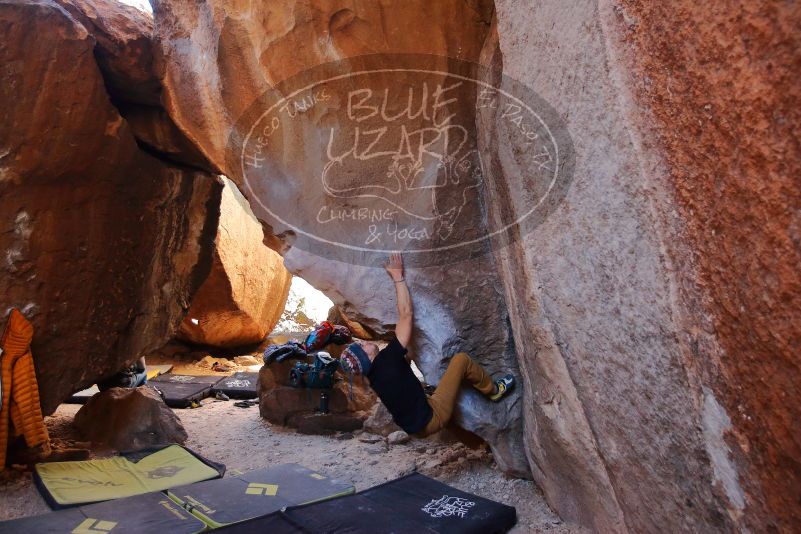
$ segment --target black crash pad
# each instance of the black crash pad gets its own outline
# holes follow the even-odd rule
[[[192,534],[202,532],[205,528],[205,524],[173,502],[162,491],[131,497],[10,521],[0,522],[0,534],[14,533],[33,534],[47,533],[58,534],[87,534],[91,533],[128,534],[162,533],[177,534]]]
[[[148,381],[154,383],[187,383],[204,384],[213,386],[224,377],[219,375],[185,375],[169,373],[164,373]]]
[[[211,394],[212,387],[222,378],[220,376],[208,375],[183,375],[168,373],[157,376],[149,381],[147,385],[156,389],[162,393],[166,404],[171,407],[178,408],[183,408],[191,406],[193,402],[198,402]]]
[[[228,534],[253,534],[265,532],[265,525],[276,523],[275,515],[281,514],[287,521],[281,524],[295,529],[286,532],[331,533],[346,532],[368,532],[372,534],[407,533],[478,534],[505,533],[516,524],[516,510],[512,507],[464,492],[420,474],[415,473],[386,483],[357,494],[307,505],[292,507],[271,516],[257,518],[221,529]]]
[[[296,464],[286,464],[269,468],[256,470],[222,479],[197,483],[169,489],[168,494],[175,502],[183,506],[213,528],[242,521],[274,512],[288,506],[320,501],[354,493],[354,487],[350,484],[332,479]]]
[[[260,375],[256,372],[237,372],[230,376],[224,377],[215,384],[212,389],[212,396],[218,392],[224,393],[231,398],[240,399],[250,399],[258,397],[259,385],[258,379]]]

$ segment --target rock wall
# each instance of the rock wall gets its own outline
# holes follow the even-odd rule
[[[801,11],[798,5],[766,2],[720,5],[708,11],[685,1],[671,6],[624,1],[616,10],[604,5],[606,28],[632,102],[636,102],[639,113],[631,118],[643,147],[658,146],[661,150],[643,152],[644,167],[660,160],[652,179],[665,185],[675,214],[663,208],[668,224],[678,215],[684,232],[666,244],[674,265],[679,265],[676,290],[687,311],[683,321],[688,371],[702,382],[701,411],[706,447],[713,464],[716,486],[725,492],[728,510],[742,529],[792,531],[801,525],[801,508],[794,496],[801,494],[801,437],[794,424],[801,416],[801,399],[796,386],[801,380],[797,359],[801,338],[801,240],[799,210],[801,203],[801,151],[796,132],[801,120],[801,91],[794,76],[801,64]]]
[[[171,336],[186,309],[190,297],[209,268],[221,186],[209,174],[164,163],[139,149],[129,126],[110,100],[95,55],[96,38],[69,12],[50,0],[26,1],[0,1],[0,70],[3,82],[0,86],[0,244],[4,256],[0,290],[3,316],[14,305],[33,321],[36,330],[33,345],[43,409],[48,413],[73,392],[124,366],[142,353],[159,347]]]
[[[220,191],[209,170],[242,180],[227,152],[232,130],[253,101],[297,74],[326,62],[385,52],[414,52],[479,61],[489,66],[485,81],[502,87],[515,78],[541,95],[566,125],[576,155],[573,182],[540,225],[468,260],[455,254],[434,265],[412,263],[408,273],[416,314],[413,351],[428,380],[435,383],[453,353],[467,350],[492,372],[518,371],[523,386],[503,404],[490,404],[468,390],[460,400],[457,420],[489,442],[503,470],[536,479],[552,506],[564,517],[601,532],[664,532],[794,531],[801,520],[798,420],[800,262],[798,106],[799,10],[793,3],[703,4],[597,0],[522,2],[516,0],[358,3],[331,0],[238,4],[222,1],[159,0],[155,4],[154,41],[140,38],[151,22],[108,2],[0,1],[0,66],[4,82],[0,87],[0,234],[6,275],[0,282],[3,306],[19,306],[38,328],[34,345],[46,412],[65,396],[167,339],[211,267]],[[344,126],[335,101],[311,111],[306,132],[289,130],[268,158],[290,170],[255,214],[264,225],[264,241],[283,255],[286,267],[328,294],[346,316],[381,337],[394,327],[394,290],[377,262],[354,263],[315,254],[290,225],[266,221],[269,208],[314,206],[323,198],[296,186],[313,173],[313,147],[303,143],[329,127]],[[526,212],[524,160],[509,122],[496,108],[450,108],[473,121],[486,188],[469,210],[476,227]],[[358,183],[373,177],[344,174]],[[435,163],[422,170],[439,177]],[[229,273],[221,287],[236,286]]]
[[[262,227],[253,214],[247,202],[231,181],[223,178],[225,183],[220,208],[219,224],[215,241],[215,251],[211,271],[192,300],[190,308],[179,329],[179,337],[190,342],[226,348],[242,346],[261,342],[277,324],[285,306],[291,283],[292,276],[284,267],[282,257],[265,245]]]
[[[159,45],[158,55],[166,108],[181,130],[200,147],[204,155],[233,179],[242,180],[231,164],[227,146],[232,129],[251,103],[275,84],[309,68],[332,60],[379,52],[427,53],[477,59],[491,20],[491,2],[399,2],[384,5],[338,1],[311,4],[292,1],[241,6],[218,0],[200,4],[181,0],[154,2],[155,31]],[[499,279],[489,255],[469,262],[450,261],[447,267],[418,268],[408,273],[416,314],[413,351],[427,379],[436,384],[451,355],[459,351],[468,351],[493,373],[518,370]],[[285,266],[325,293],[351,318],[380,334],[391,330],[396,315],[393,286],[378,262],[367,267],[314,254],[292,245],[292,232],[289,228],[267,225],[265,232],[281,238]],[[457,416],[459,422],[489,441],[501,466],[510,473],[528,477],[530,472],[523,450],[519,391],[503,406],[491,404],[473,391],[465,391]],[[303,137],[288,138],[286,151],[276,156],[292,166],[295,184],[312,171]],[[282,196],[261,197],[274,208],[280,204],[316,210],[322,199],[290,183]],[[250,197],[256,215],[262,222],[269,219]],[[472,109],[460,110],[472,115]]]
[[[798,343],[799,253],[797,234],[799,146],[792,140],[791,124],[798,124],[798,89],[788,76],[799,63],[798,8],[762,2],[703,8],[690,3],[539,2],[535,7],[501,0],[497,2],[497,35],[486,44],[483,58],[535,90],[565,115],[577,152],[575,179],[563,203],[538,230],[521,238],[521,246],[496,251],[527,391],[524,410],[527,452],[535,475],[551,504],[561,515],[603,531],[662,532],[669,524],[672,531],[795,530],[799,520],[798,504],[789,501],[799,494],[798,439],[789,422],[798,417],[799,398],[791,385],[799,379],[791,348]],[[498,116],[484,112],[479,118],[484,154],[493,159],[490,213],[520,208],[509,193],[523,186],[513,155],[504,150],[512,133]]]

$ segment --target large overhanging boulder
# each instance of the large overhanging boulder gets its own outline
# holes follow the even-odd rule
[[[253,214],[248,204],[231,180],[224,179],[225,185],[222,196],[212,269],[193,299],[188,313],[182,323],[179,331],[180,337],[189,342],[226,348],[242,346],[261,342],[276,325],[284,309],[291,283],[292,276],[283,265],[282,257],[264,244],[263,228]]]
[[[20,1],[0,1],[0,63],[5,81],[0,87],[0,243],[4,255],[0,288],[3,314],[12,306],[19,308],[35,325],[33,348],[43,409],[48,413],[73,392],[125,366],[141,354],[161,346],[175,332],[193,293],[210,267],[221,185],[209,174],[171,166],[141,151],[128,125],[111,103],[94,54],[95,38],[66,10],[51,0]]]
[[[313,221],[319,209],[331,203],[320,186],[319,158],[327,152],[320,142],[332,127],[352,132],[342,99],[316,112],[304,116],[310,120],[279,134],[283,149],[268,154],[267,162],[281,167],[254,186],[239,171],[230,143],[237,143],[255,103],[274,97],[273,86],[285,80],[294,88],[308,76],[322,73],[307,70],[329,61],[380,52],[402,52],[477,59],[490,24],[492,7],[490,2],[406,2],[387,5],[336,2],[325,6],[292,1],[249,4],[247,8],[218,0],[201,4],[183,1],[154,2],[154,20],[165,106],[179,128],[198,144],[205,156],[239,184],[268,233],[281,239],[285,265],[328,295],[347,315],[380,334],[392,329],[395,318],[394,289],[380,265],[381,254],[364,261],[347,256],[347,248],[303,246],[303,230],[269,215],[277,210],[297,220]],[[461,350],[469,352],[493,372],[518,371],[499,280],[485,246],[472,260],[460,253],[443,254],[439,261],[424,265],[408,255],[410,281],[416,313],[413,350],[427,379],[436,384],[451,355]],[[525,477],[530,471],[522,448],[520,392],[502,404],[491,404],[473,391],[464,392],[457,420],[489,441],[502,468]],[[351,180],[364,185],[387,174],[388,157],[369,168],[360,168],[353,157],[332,171],[333,181]],[[472,137],[475,95],[463,94],[460,104],[446,104],[465,128],[460,143]],[[480,231],[481,214],[477,196],[464,196],[464,215],[456,234]],[[426,58],[439,73],[426,79],[433,92],[452,66],[439,58]],[[390,74],[365,83],[377,93],[397,81],[403,86],[404,80]],[[437,209],[449,210],[446,202],[463,202],[460,191],[439,196]],[[457,161],[425,161],[426,172],[437,174],[440,162],[454,168]],[[430,193],[413,198],[418,208],[431,210]],[[401,138],[398,130],[384,142],[397,146]],[[350,226],[328,225],[334,232],[349,233]],[[409,129],[426,126],[413,118],[406,125]],[[436,231],[449,232],[449,228],[438,225]]]

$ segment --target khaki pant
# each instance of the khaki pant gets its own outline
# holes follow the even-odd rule
[[[433,411],[432,419],[425,428],[414,436],[424,437],[432,434],[444,428],[451,418],[463,379],[467,380],[472,386],[485,395],[489,395],[495,392],[495,385],[490,375],[478,364],[471,359],[468,354],[461,352],[453,356],[449,365],[441,379],[434,393],[427,399]]]

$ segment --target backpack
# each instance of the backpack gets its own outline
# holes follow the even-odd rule
[[[297,361],[289,373],[289,382],[291,386],[297,388],[328,389],[334,386],[334,374],[339,366],[339,362],[324,351],[314,354],[312,363]]]
[[[304,346],[309,353],[323,349],[329,343],[329,338],[334,331],[334,327],[329,321],[324,321],[316,326],[314,330],[310,333],[309,333],[304,342]]]

